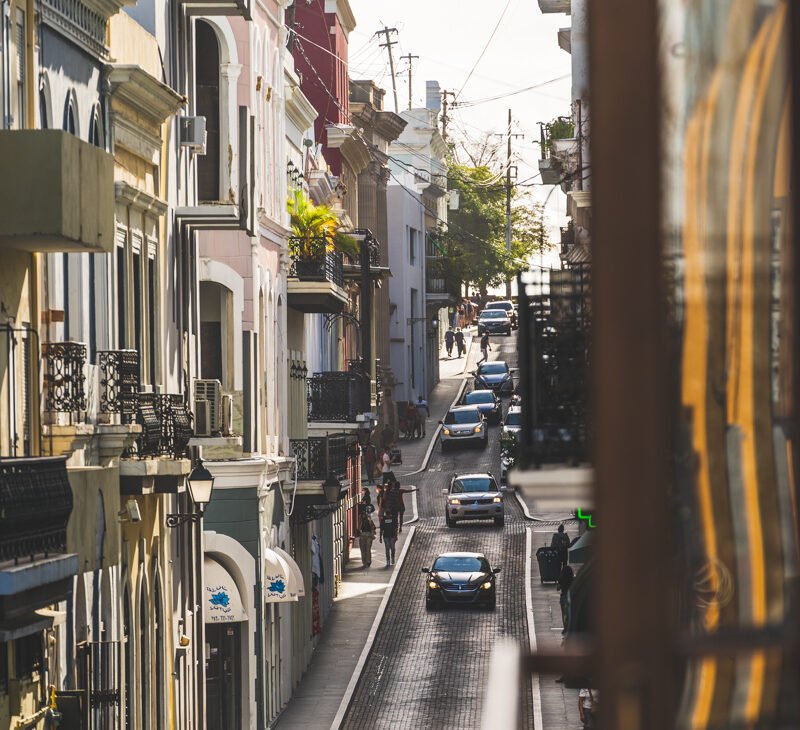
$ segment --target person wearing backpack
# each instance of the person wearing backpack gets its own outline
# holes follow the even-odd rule
[[[387,567],[394,564],[395,556],[395,549],[398,533],[398,515],[389,509],[385,508],[381,517],[379,542],[384,543],[386,558],[386,563]]]
[[[570,539],[566,531],[563,523],[559,525],[557,532],[553,534],[550,547],[558,552],[560,564],[562,567],[568,564],[568,552],[570,544]]]
[[[370,484],[375,484],[375,476],[377,457],[377,452],[375,447],[372,443],[368,441],[364,449],[364,458],[367,475]]]
[[[372,544],[375,536],[376,528],[371,518],[366,510],[361,512],[359,522],[359,545],[363,567],[367,568],[371,566],[372,551]]]

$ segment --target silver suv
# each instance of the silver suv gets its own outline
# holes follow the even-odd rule
[[[442,452],[454,445],[466,443],[471,444],[477,444],[482,448],[486,446],[488,441],[488,429],[486,420],[477,406],[471,405],[467,406],[459,406],[451,408],[446,415],[444,420],[440,422],[442,425],[439,436]]]
[[[447,526],[452,528],[459,520],[483,520],[492,519],[496,526],[504,526],[504,496],[505,488],[499,487],[493,475],[488,473],[477,473],[455,474],[451,480],[449,488],[441,490],[446,497],[445,518]]]

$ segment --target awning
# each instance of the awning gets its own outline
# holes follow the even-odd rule
[[[291,588],[296,592],[298,597],[304,597],[305,593],[304,580],[302,572],[296,562],[290,554],[281,548],[275,547],[272,549],[281,556],[288,564],[292,572],[291,581],[292,583]]]
[[[282,550],[277,549],[266,549],[264,558],[263,587],[265,602],[270,603],[292,602],[298,600],[304,593],[302,575],[299,568],[289,554]]]
[[[248,617],[238,589],[233,579],[227,570],[215,560],[206,557],[204,561],[205,588],[204,607],[204,623],[223,623],[247,621]]]

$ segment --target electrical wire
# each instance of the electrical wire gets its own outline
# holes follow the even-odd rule
[[[456,101],[452,102],[454,107],[469,108],[482,104],[503,99],[520,94],[535,91],[548,85],[571,78],[571,74],[566,74],[546,81],[501,94],[476,100]]]
[[[513,0],[508,0],[494,28],[478,58],[469,73],[466,79],[457,93],[454,100],[457,101],[473,74],[489,47],[507,12]]]

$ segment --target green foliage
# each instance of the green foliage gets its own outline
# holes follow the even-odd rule
[[[453,163],[448,170],[448,187],[459,191],[459,210],[449,212],[449,226],[447,232],[440,234],[439,240],[446,251],[450,280],[456,284],[449,290],[456,295],[462,284],[468,283],[478,288],[484,297],[489,287],[497,286],[526,267],[528,261],[535,252],[548,246],[544,227],[542,206],[532,204],[520,196],[515,195],[512,210],[512,244],[510,253],[506,250],[505,237],[506,214],[505,209],[506,199],[504,179],[500,179],[487,167],[469,167]]]
[[[546,141],[548,148],[552,149],[552,143],[554,140],[567,139],[571,139],[575,137],[575,124],[570,118],[560,117],[555,119],[546,125],[547,134]]]
[[[335,250],[350,255],[358,255],[358,243],[353,237],[338,231],[339,221],[335,213],[326,205],[315,205],[307,195],[300,189],[295,189],[287,202],[287,208],[290,215],[290,224],[294,235],[298,240],[293,244],[298,253],[305,255],[315,255],[319,254],[320,241],[324,241],[325,249],[329,251]]]

